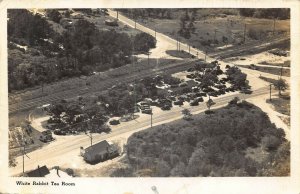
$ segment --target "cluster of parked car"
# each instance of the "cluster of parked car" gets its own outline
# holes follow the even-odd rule
[[[142,113],[147,114],[151,114],[152,112],[152,110],[151,110],[149,102],[142,101],[140,104],[140,108]]]

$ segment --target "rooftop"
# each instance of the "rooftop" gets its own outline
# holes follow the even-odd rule
[[[85,151],[86,153],[95,154],[96,154],[100,152],[106,151],[108,147],[109,149],[110,145],[105,139],[104,141],[102,141],[98,143],[86,148]]]
[[[50,173],[48,168],[44,165],[45,166],[39,167],[38,165],[38,168],[29,172],[26,173],[28,177],[44,177],[48,174]]]

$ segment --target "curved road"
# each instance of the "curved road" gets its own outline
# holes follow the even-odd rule
[[[65,165],[72,167],[72,161],[68,159],[75,155],[79,155],[79,149],[81,146],[86,147],[90,145],[90,138],[84,135],[80,135],[76,136],[72,136],[64,137],[58,141],[53,142],[38,150],[28,153],[29,159],[25,157],[25,171],[34,169],[39,165],[46,165],[49,167]],[[94,135],[93,141],[98,142],[102,140],[110,140],[120,136],[124,136],[150,127],[150,116],[121,124],[120,126],[114,127],[112,132],[108,134],[100,134]],[[256,87],[251,95],[239,94],[235,94],[217,97],[218,98],[213,98],[216,103],[215,107],[225,106],[233,97],[237,96],[241,99],[245,99],[268,94],[270,88],[266,87]],[[153,115],[153,122],[155,126],[163,123],[169,122],[182,117],[181,111],[182,107],[175,106],[169,111],[164,111]],[[16,175],[22,173],[22,157],[18,157],[16,160],[18,164],[15,168],[10,168],[10,175]],[[159,41],[164,41],[168,44],[173,44],[174,48],[176,48],[176,40],[173,39],[160,33],[156,33],[156,36]],[[197,106],[189,108],[192,113],[198,113],[207,109],[205,102]],[[119,20],[128,25],[134,27],[134,21],[131,20],[119,14]],[[139,24],[136,24],[137,29],[153,35],[154,31]],[[196,56],[198,52],[198,57],[204,58],[203,52],[192,47],[190,52]],[[109,14],[112,16],[116,16],[116,12],[109,10]],[[212,57],[207,57],[208,61],[214,60]],[[83,89],[82,92],[88,92],[90,89]],[[187,45],[180,43],[182,44],[181,49],[185,45],[187,50]],[[19,110],[17,106],[14,110]],[[34,106],[35,101],[31,102]],[[257,74],[251,76],[257,76]],[[80,94],[77,93],[76,96]],[[247,70],[251,72],[253,71]]]
[[[53,142],[38,150],[26,154],[31,158],[25,157],[25,171],[37,168],[38,165],[47,165],[47,167],[59,166],[64,165],[72,166],[72,161],[70,161],[68,155],[78,155],[80,146],[85,147],[90,146],[90,139],[85,135],[79,135],[75,136],[64,136],[61,140]],[[108,134],[93,134],[93,142],[99,142],[103,140],[108,140],[116,138],[117,136],[128,135],[128,133],[133,133],[150,127],[150,116],[148,117],[144,117],[139,120],[139,119],[121,124],[121,126],[114,127],[113,131]],[[158,114],[153,114],[153,125],[157,125],[169,122],[178,119],[182,118],[182,107],[175,106],[169,111],[163,111]],[[216,103],[213,107],[220,107],[225,105],[236,96],[242,99],[246,99],[267,94],[269,92],[268,87],[264,87],[254,91],[251,95],[236,93],[228,96],[212,98]],[[22,173],[22,156],[16,158],[17,166],[13,168],[10,168],[11,177]],[[205,111],[207,109],[205,101],[197,106],[189,107],[191,113],[197,113]]]

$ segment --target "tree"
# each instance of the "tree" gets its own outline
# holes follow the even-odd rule
[[[269,151],[269,150],[273,150],[277,149],[280,144],[281,144],[280,140],[276,137],[272,135],[269,135],[265,136],[262,140],[262,144],[265,148],[265,149]]]
[[[191,36],[189,27],[186,26],[188,20],[189,22],[190,18],[188,14],[188,10],[186,8],[186,11],[184,15],[182,17],[181,15],[180,22],[180,28],[178,32],[179,35],[187,39],[189,39]]]
[[[184,109],[181,111],[183,115],[185,115],[190,116],[191,114],[190,110],[188,109]]]
[[[283,79],[280,78],[279,80],[275,81],[274,86],[275,86],[275,90],[276,88],[279,92],[279,95],[281,95],[281,91],[285,91],[288,87],[288,86],[287,82]]]
[[[239,11],[240,15],[246,17],[252,17],[255,11],[255,9],[249,8],[240,8]]]
[[[206,103],[207,106],[209,111],[210,111],[211,105],[212,107],[215,103],[216,104],[210,97],[209,99]]]
[[[205,87],[209,87],[214,85],[218,80],[218,79],[217,75],[209,72],[210,73],[205,73],[202,78],[200,85],[202,88]]]
[[[59,14],[58,10],[54,9],[47,9],[46,11],[46,15],[53,21],[57,23],[59,23],[62,17],[60,13]]]
[[[142,32],[138,34],[134,37],[134,47],[135,51],[149,52],[150,49],[156,47],[156,39],[152,36],[144,32]]]
[[[229,105],[238,105],[236,104],[240,101],[239,97],[234,97],[229,103]]]
[[[184,109],[181,111],[183,115],[183,117],[185,120],[190,120],[192,115],[189,109]]]
[[[68,9],[65,13],[65,17],[68,18],[70,17],[71,13]]]

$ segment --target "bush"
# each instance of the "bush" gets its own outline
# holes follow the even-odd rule
[[[134,49],[135,51],[148,52],[151,48],[155,48],[156,46],[156,39],[152,36],[146,33],[143,32],[138,34],[134,37]]]
[[[262,144],[265,148],[265,149],[269,151],[277,149],[280,144],[281,143],[279,138],[275,136],[271,135],[269,136],[265,136],[262,140]]]
[[[215,112],[211,110],[207,110],[206,109],[205,114],[213,114]]]
[[[70,168],[68,168],[65,170],[68,175],[70,176],[74,176],[74,170]]]
[[[260,35],[258,30],[256,30],[252,28],[251,27],[248,31],[248,36],[253,39],[256,40],[258,40]]]

